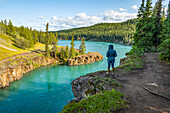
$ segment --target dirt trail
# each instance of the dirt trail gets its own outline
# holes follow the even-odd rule
[[[111,74],[109,77],[115,79],[115,80],[123,85],[122,89],[119,89],[120,91],[129,97],[127,99],[130,104],[130,107],[125,109],[121,111],[118,112],[121,113],[170,113],[170,99],[165,98],[151,93],[144,89],[143,86],[149,89],[150,90],[163,95],[169,98],[170,98],[170,64],[165,63],[159,60],[158,57],[158,53],[151,53],[144,56],[143,59],[146,62],[143,69],[133,69],[132,71],[128,72],[125,74],[116,73],[114,78]],[[101,72],[99,76],[106,76],[105,72]]]
[[[10,57],[0,60],[0,63],[5,61],[9,59],[15,59],[16,57],[29,55],[37,53],[35,52],[25,52],[27,53],[22,53],[17,55],[13,55],[15,56]]]
[[[14,51],[18,51],[16,49],[12,49],[7,47],[0,44],[0,47],[2,47],[9,50]]]

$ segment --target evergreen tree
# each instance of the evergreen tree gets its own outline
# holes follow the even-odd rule
[[[143,17],[144,11],[144,7],[145,9],[144,4],[145,0],[142,0],[142,2],[141,6],[138,11],[138,15],[137,15],[139,19]]]
[[[60,55],[60,59],[64,60],[66,58],[65,54],[65,50],[62,48],[61,47]]]
[[[36,30],[35,29],[32,31],[34,43],[35,45],[37,41],[38,43],[38,34]]]
[[[57,46],[58,44],[58,36],[56,31],[55,35],[53,34],[54,35],[53,38],[54,51],[54,57],[56,58],[58,50]]]
[[[10,19],[9,22],[9,23],[6,30],[7,35],[14,37],[15,37],[16,32],[12,23]]]
[[[69,49],[67,44],[66,46],[66,56],[65,54],[66,58],[69,58]]]
[[[32,36],[28,27],[27,29],[26,27],[25,32],[25,40],[26,38],[29,42],[29,46],[32,47],[33,47],[34,44]]]
[[[81,54],[85,54],[86,49],[85,42],[85,38],[83,36],[82,41],[80,47],[79,46],[80,52]]]
[[[48,29],[49,23],[47,23],[46,27],[46,31],[45,44],[45,56],[48,57],[49,57],[49,36]]]
[[[74,41],[74,32],[72,36],[71,42],[70,45],[71,43],[70,56],[71,58],[75,57],[75,53],[74,44],[75,46]]]
[[[4,26],[5,32],[7,35],[7,22],[5,18],[4,22]]]

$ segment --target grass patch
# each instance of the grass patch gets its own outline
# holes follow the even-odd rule
[[[140,58],[142,57],[133,57],[133,58],[128,56],[128,58],[123,62],[124,63],[116,68],[121,69],[123,69],[125,71],[130,71],[135,68],[142,68],[144,63],[144,61]]]
[[[100,112],[105,113],[109,113],[113,112],[117,110],[119,110],[125,107],[127,102],[123,99],[124,95],[125,94],[120,93],[120,92],[115,90],[115,89],[110,90],[112,91],[104,91],[100,93],[93,96],[91,96],[85,99],[81,100],[77,103],[75,102],[67,104],[69,105],[64,106],[64,109],[59,113],[102,113]]]
[[[11,51],[7,49],[0,47],[0,60],[10,57],[15,56],[13,55],[17,55],[23,53],[23,51]]]

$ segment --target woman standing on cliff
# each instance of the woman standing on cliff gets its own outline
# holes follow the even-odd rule
[[[109,44],[109,49],[106,54],[106,57],[108,57],[107,62],[108,60],[108,72],[106,72],[106,74],[110,74],[110,65],[112,65],[112,74],[114,74],[114,67],[115,57],[117,57],[117,53],[116,52],[113,48],[113,47],[112,43],[110,46]]]

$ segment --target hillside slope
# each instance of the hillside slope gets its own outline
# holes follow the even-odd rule
[[[86,40],[95,41],[111,42],[115,42],[120,43],[120,42],[125,44],[130,43],[132,43],[133,39],[133,35],[136,30],[136,27],[137,19],[132,19],[125,22],[119,23],[102,23],[98,24],[88,27],[77,28],[65,30],[58,31],[59,38],[67,40],[67,39],[71,39],[72,35],[74,34],[75,39],[78,40],[79,40],[83,37],[85,37]]]

